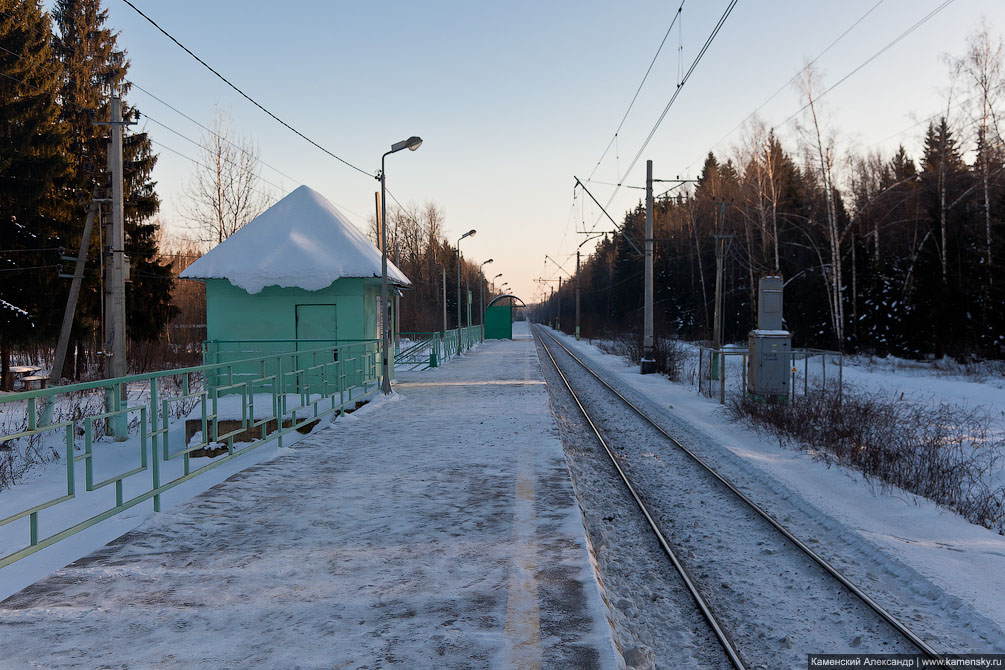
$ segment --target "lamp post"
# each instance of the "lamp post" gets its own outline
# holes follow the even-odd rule
[[[446,289],[446,266],[441,264],[442,276],[442,313],[443,327],[442,332],[443,336],[448,328],[447,321],[447,309],[446,302],[447,298]]]
[[[482,327],[482,334],[484,334],[484,292],[483,294],[484,279],[483,270],[480,270],[479,287],[480,298],[479,299],[480,317],[479,322]],[[492,263],[494,259],[489,259],[481,264],[481,268],[488,264]]]
[[[461,258],[459,245],[461,240],[465,238],[476,234],[476,230],[472,229],[460,237],[457,242],[457,308],[458,352],[459,354],[461,350],[462,336],[461,288],[460,280],[461,274]]]
[[[381,288],[382,334],[382,378],[381,387],[385,396],[391,393],[389,352],[390,346],[390,310],[388,296],[387,256],[386,231],[386,179],[384,163],[387,155],[406,149],[414,151],[423,143],[420,137],[412,136],[391,146],[390,150],[382,155],[379,178],[381,185],[381,265],[382,269]]]
[[[491,283],[490,299],[492,298],[494,293],[495,293],[495,285],[494,283],[496,279],[503,276],[503,273],[499,273],[492,278]]]

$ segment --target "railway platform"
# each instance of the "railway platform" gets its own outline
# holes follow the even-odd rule
[[[587,553],[583,526],[533,341],[527,332],[513,341],[489,341],[448,365],[427,372],[400,372],[396,392],[311,433],[274,460],[251,467],[0,603],[0,616],[7,634],[2,667],[331,668],[434,667],[606,668],[619,666],[607,615]]]

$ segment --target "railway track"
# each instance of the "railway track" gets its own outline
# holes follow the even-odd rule
[[[697,454],[675,438],[641,409],[614,388],[587,364],[547,331],[534,325],[534,332],[572,398],[609,458],[673,567],[682,580],[702,618],[713,632],[733,668],[764,667],[755,665],[762,660],[758,649],[745,648],[743,635],[738,632],[742,625],[727,598],[708,596],[716,591],[710,584],[697,581],[693,575],[697,572],[707,578],[704,559],[695,556],[693,547],[675,549],[671,542],[673,531],[668,532],[664,526],[673,524],[662,509],[654,505],[652,491],[632,480],[622,462],[631,468],[631,463],[623,452],[611,444],[627,432],[623,418],[604,428],[605,421],[612,423],[611,418],[597,417],[596,401],[583,401],[582,396],[597,391],[584,389],[589,382],[578,381],[579,393],[570,381],[569,367],[580,371],[580,379],[592,380],[607,398],[613,397],[644,425],[650,436],[640,438],[637,432],[632,434],[634,439],[653,440],[653,435],[682,457],[679,464],[696,472],[683,477],[696,483],[701,477],[714,483],[720,500],[725,496],[744,508],[760,527],[760,536],[771,535],[808,561],[834,587],[835,581],[846,596],[866,606],[861,609],[870,614],[900,640],[882,652],[916,653],[934,661],[944,661],[940,654],[849,579],[725,478]],[[807,590],[819,589],[821,580],[819,574],[802,578]],[[848,614],[848,608],[830,602],[840,613],[837,617]],[[740,589],[736,599],[750,601]],[[745,602],[745,608],[758,607],[756,602]],[[556,359],[555,352],[566,361],[564,366]],[[767,540],[759,540],[757,546],[767,545]],[[829,649],[823,648],[812,651],[828,653]],[[840,601],[832,595],[824,600]],[[722,581],[722,590],[731,586]],[[761,549],[767,551],[774,555],[775,549]]]

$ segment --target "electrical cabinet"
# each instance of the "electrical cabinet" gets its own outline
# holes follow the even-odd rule
[[[771,399],[786,398],[790,391],[790,374],[792,361],[791,335],[785,330],[754,330],[749,333],[748,346],[749,350],[748,365],[748,393]]]

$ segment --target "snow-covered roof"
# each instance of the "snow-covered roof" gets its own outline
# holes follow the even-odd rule
[[[320,194],[307,186],[300,186],[191,265],[179,275],[184,279],[225,279],[252,294],[259,293],[265,286],[297,287],[311,291],[325,288],[342,277],[381,277],[381,253],[333,204]],[[409,279],[389,261],[388,266],[388,279],[398,285],[411,285]]]

